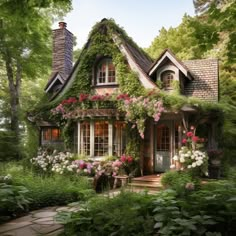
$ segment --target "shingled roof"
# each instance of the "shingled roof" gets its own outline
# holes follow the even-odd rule
[[[103,33],[107,32],[109,27],[110,27],[109,24],[112,24],[112,27],[109,29],[112,30],[114,35],[120,39],[118,40],[122,43],[137,65],[144,73],[147,79],[155,86],[155,85],[152,80],[151,80],[147,74],[149,69],[153,62],[152,61],[151,57],[150,57],[140,48],[137,45],[126,33],[123,29],[118,26],[113,20],[109,20],[105,18],[103,19],[96,25],[99,26],[99,25],[100,24],[100,32]],[[75,64],[70,74],[61,88],[51,99],[53,100],[55,98],[60,94],[67,85],[72,78],[76,70],[80,63],[80,59],[83,53],[89,48],[91,39],[91,35],[93,34],[95,29],[94,29],[93,29],[90,34],[89,38],[82,51],[79,58]],[[99,30],[98,26],[95,30]]]
[[[153,63],[151,59],[138,48],[131,45],[130,43],[126,42],[125,41],[125,46],[137,64],[146,74],[148,73],[149,69],[152,64]]]
[[[193,96],[209,102],[218,102],[219,96],[219,80],[219,75],[218,60],[216,59],[203,59],[199,60],[196,60],[182,61],[189,70],[194,79],[186,84],[184,92],[186,96]]]

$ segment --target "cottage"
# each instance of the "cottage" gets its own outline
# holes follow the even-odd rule
[[[216,138],[220,121],[220,112],[214,106],[219,100],[219,80],[218,61],[214,59],[208,59],[181,61],[168,49],[164,50],[162,54],[154,61],[128,37],[124,30],[117,26],[113,20],[104,19],[95,25],[90,34],[87,42],[83,48],[77,61],[72,67],[73,34],[68,31],[64,22],[59,22],[59,29],[53,30],[53,58],[52,75],[44,89],[48,97],[48,104],[53,113],[46,116],[34,118],[40,129],[40,144],[61,146],[68,145],[75,153],[99,160],[107,156],[120,156],[125,152],[139,157],[141,170],[145,174],[165,171],[169,169],[172,162],[171,158],[181,146],[182,135],[184,130],[188,130],[193,124],[195,133],[204,137],[206,141],[205,146],[209,148],[216,148],[218,143]]]

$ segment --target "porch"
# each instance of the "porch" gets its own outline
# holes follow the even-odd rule
[[[161,183],[161,179],[162,175],[160,174],[152,174],[154,175],[149,175],[133,178],[131,180],[129,184],[128,182],[128,186],[132,191],[136,191],[147,190],[151,193],[153,193],[157,192],[163,188]]]

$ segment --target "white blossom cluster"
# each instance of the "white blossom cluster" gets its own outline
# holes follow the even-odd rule
[[[44,171],[54,172],[62,174],[66,171],[68,171],[72,172],[74,167],[73,168],[72,161],[72,154],[69,152],[57,152],[55,149],[54,151],[51,155],[46,151],[44,151],[40,149],[38,152],[38,155],[30,160],[32,164],[40,168]]]
[[[208,158],[207,154],[206,153],[199,150],[191,150],[189,149],[185,146],[183,146],[179,151],[177,156],[176,154],[173,158],[172,157],[173,161],[181,163],[182,169],[189,169],[194,168],[201,167],[206,164],[207,164]],[[173,165],[170,167],[172,168],[175,166]]]
[[[0,182],[6,182],[12,180],[12,176],[9,174],[8,174],[4,176],[0,176]]]

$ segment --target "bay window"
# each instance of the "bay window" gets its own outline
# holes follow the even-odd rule
[[[78,153],[85,156],[99,158],[99,157],[112,156],[112,155],[119,156],[123,154],[125,148],[126,140],[125,135],[125,131],[126,123],[119,121],[107,121],[101,120],[94,121],[82,121],[78,123]]]

